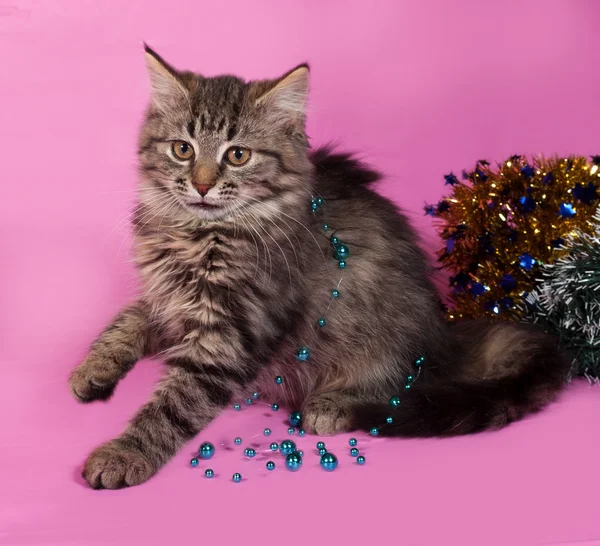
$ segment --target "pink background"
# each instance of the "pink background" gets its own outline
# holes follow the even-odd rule
[[[274,77],[305,59],[312,63],[313,86],[309,126],[314,144],[332,140],[357,151],[388,175],[380,190],[398,201],[410,213],[428,245],[436,240],[430,221],[422,215],[422,203],[439,199],[444,191],[442,174],[471,166],[480,157],[498,161],[513,153],[599,153],[600,85],[600,3],[593,1],[329,1],[226,1],[126,2],[14,0],[0,3],[0,151],[3,193],[0,199],[0,420],[0,544],[70,545],[139,544],[454,544],[467,545],[600,544],[600,520],[598,516],[600,392],[579,381],[549,410],[499,432],[449,440],[386,440],[358,437],[368,463],[360,468],[347,456],[346,436],[327,440],[342,462],[334,474],[322,473],[312,452],[317,437],[302,438],[306,465],[297,475],[280,468],[267,475],[262,453],[253,462],[220,447],[239,435],[266,445],[260,431],[271,425],[274,441],[284,438],[283,412],[272,415],[262,406],[220,417],[200,438],[216,442],[219,451],[210,465],[220,477],[209,481],[187,463],[197,439],[150,482],[133,490],[94,492],[81,484],[80,465],[93,447],[118,433],[134,410],[148,397],[160,365],[142,362],[121,385],[111,403],[80,406],[68,394],[65,378],[110,316],[135,292],[135,275],[130,264],[127,218],[135,185],[135,139],[148,92],[141,43],[145,39],[175,65],[211,74],[230,72],[249,78]],[[237,470],[248,479],[237,485],[228,479]]]

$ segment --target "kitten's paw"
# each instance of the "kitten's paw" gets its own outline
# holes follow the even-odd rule
[[[101,446],[92,452],[85,463],[82,475],[93,489],[118,489],[138,485],[146,481],[156,472],[156,468],[141,453],[125,447],[116,439]]]
[[[120,378],[120,374],[116,369],[116,363],[109,358],[96,356],[91,354],[73,371],[69,379],[69,388],[76,399],[83,403],[99,400],[105,401],[111,397]]]
[[[349,408],[341,401],[336,400],[333,396],[322,395],[308,400],[302,412],[302,427],[309,432],[318,435],[332,435],[337,433],[346,432],[351,429],[351,422]]]

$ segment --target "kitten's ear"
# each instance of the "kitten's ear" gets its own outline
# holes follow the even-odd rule
[[[150,80],[152,92],[152,102],[160,109],[164,109],[169,106],[188,98],[188,92],[178,78],[177,71],[172,67],[146,44],[144,44],[145,52],[145,60]]]
[[[307,98],[309,89],[309,68],[308,64],[302,64],[292,70],[277,80],[270,82],[256,82],[254,92],[257,95],[255,105],[259,106],[263,105],[267,108],[275,111],[291,120],[303,120],[305,115]]]

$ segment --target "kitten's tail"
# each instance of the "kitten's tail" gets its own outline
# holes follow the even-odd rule
[[[443,375],[438,372],[446,367],[444,362],[433,363],[433,373],[427,373],[425,362],[421,377],[414,382],[410,389],[400,393],[401,403],[397,410],[386,404],[365,404],[356,407],[353,415],[355,428],[369,430],[373,427],[378,427],[382,436],[422,437],[463,435],[501,427],[539,410],[556,397],[567,381],[570,365],[554,339],[526,325],[507,323],[490,324],[478,321],[450,326],[456,346],[452,348],[460,356]],[[388,417],[392,418],[392,424],[385,423]]]

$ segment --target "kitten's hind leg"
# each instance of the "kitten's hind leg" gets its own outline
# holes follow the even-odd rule
[[[138,360],[146,355],[148,345],[149,329],[149,320],[143,305],[138,303],[124,309],[102,333],[97,340],[93,343],[89,353],[82,363],[74,369],[69,379],[69,387],[74,396],[81,402],[90,402],[96,400],[107,400],[112,394],[119,380],[123,378]]]
[[[350,431],[352,426],[352,409],[359,400],[359,396],[351,391],[347,390],[339,390],[312,394],[306,400],[302,412],[302,425],[308,432],[320,435],[332,435],[338,433]]]

